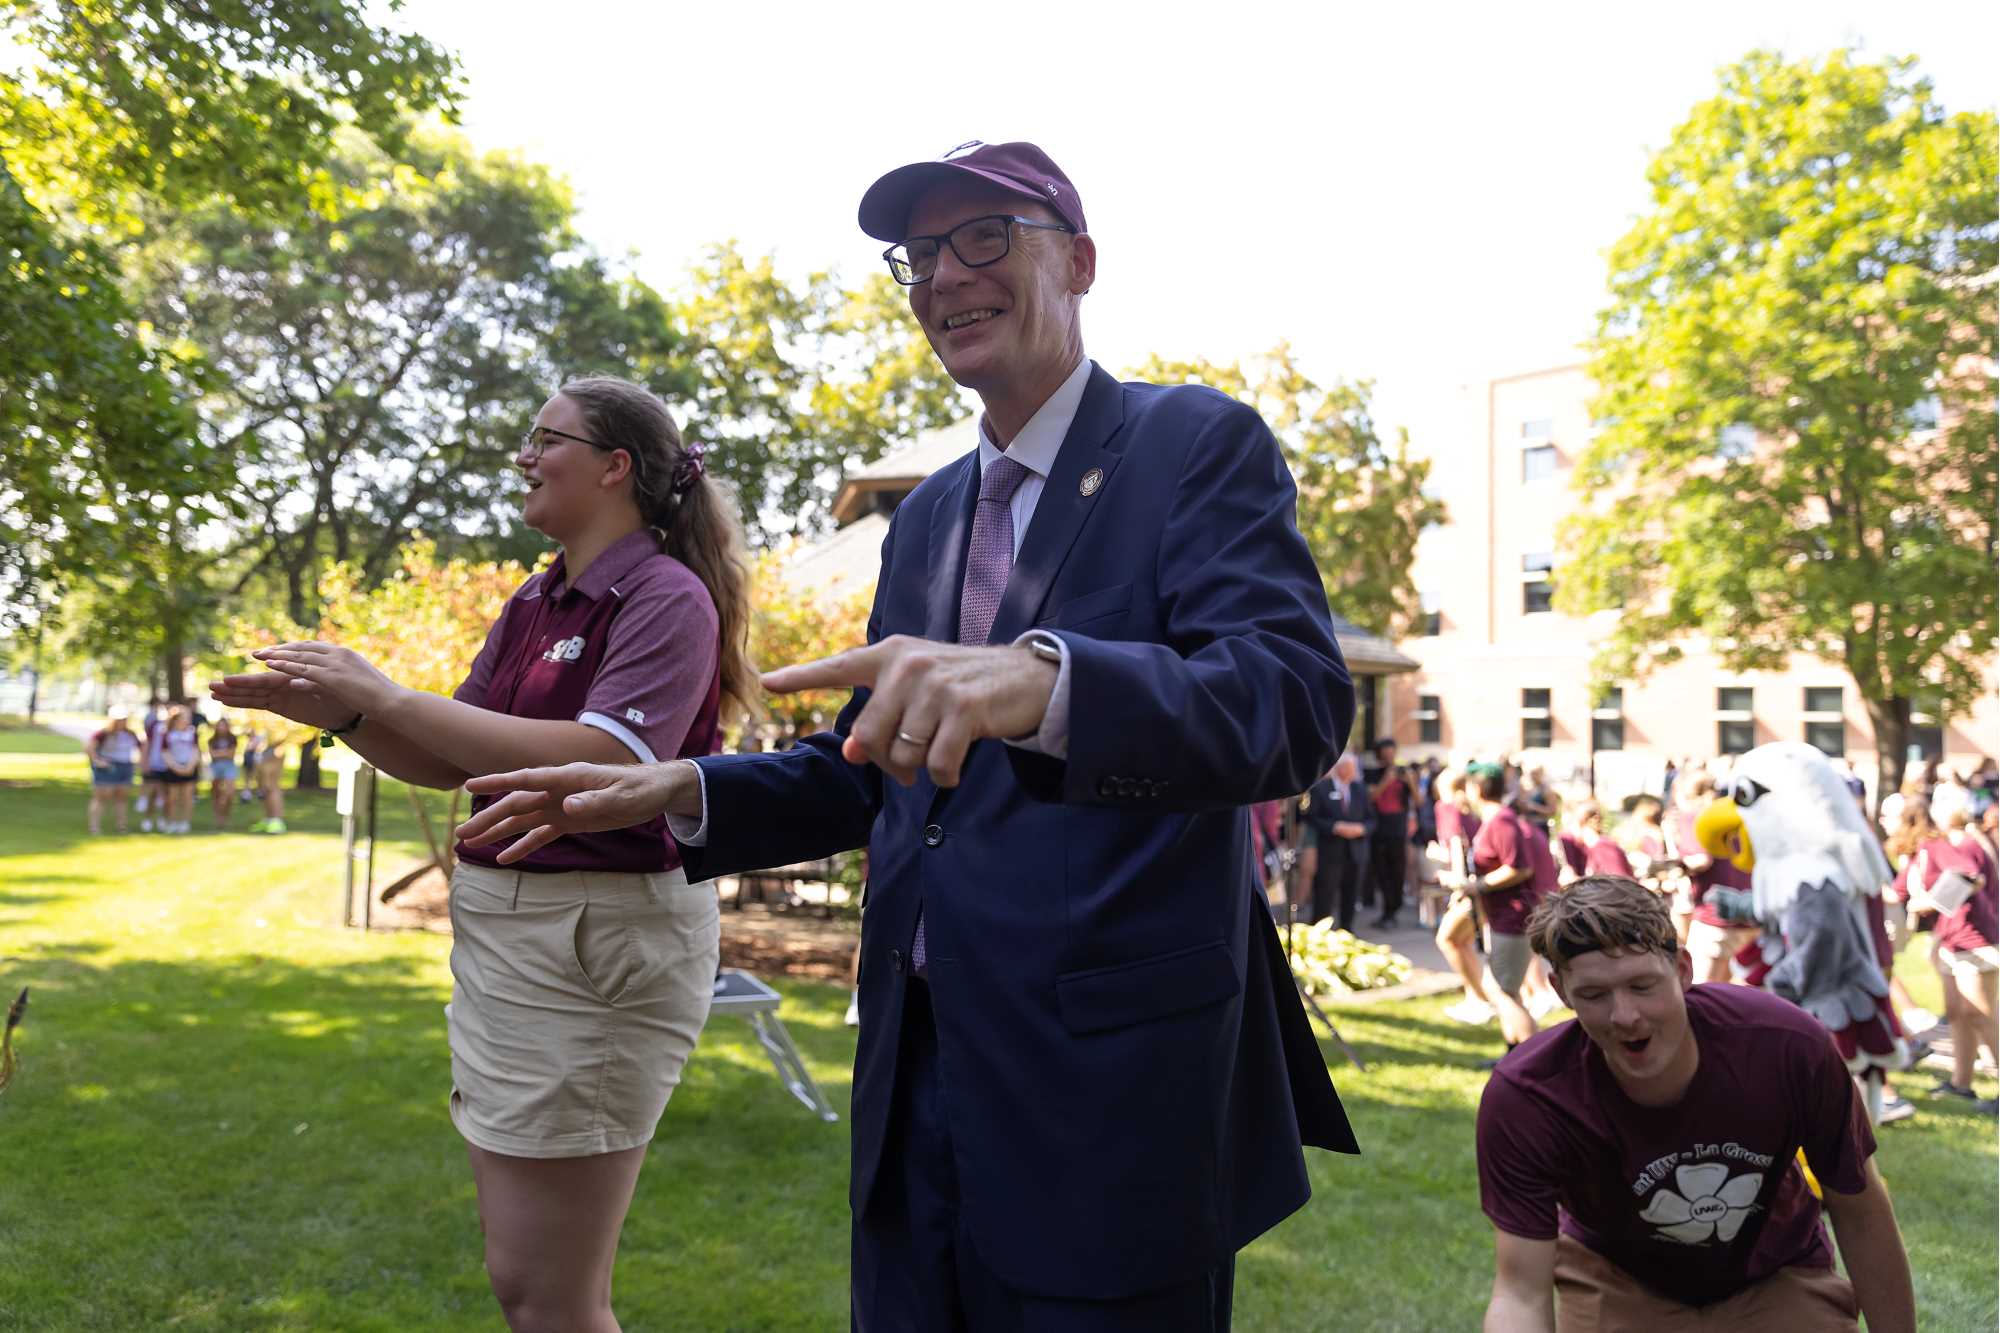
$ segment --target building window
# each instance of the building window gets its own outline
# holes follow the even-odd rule
[[[1843,711],[1843,687],[1804,687],[1804,740],[1831,757],[1842,757],[1845,753],[1845,733]]]
[[[1522,449],[1522,481],[1532,482],[1549,478],[1556,474],[1558,465],[1557,449],[1552,445],[1539,445]]]
[[[1912,698],[1906,762],[1915,763],[1943,757],[1942,704],[1935,695],[1924,695]]]
[[[1521,438],[1531,440],[1544,440],[1553,437],[1554,423],[1551,417],[1523,421],[1521,425]]]
[[[1441,604],[1441,595],[1436,589],[1420,590],[1420,604],[1421,612],[1418,625],[1418,632],[1421,636],[1434,637],[1440,634],[1442,626]]]
[[[1830,757],[1839,758],[1845,755],[1844,723],[1837,721],[1806,721],[1804,738],[1807,743]]]
[[[1524,688],[1521,693],[1521,745],[1527,749],[1542,749],[1550,747],[1553,741],[1553,725],[1550,709],[1551,690],[1547,688]]]
[[[1419,707],[1416,715],[1419,722],[1419,743],[1433,744],[1441,743],[1441,698],[1436,695],[1419,695]]]
[[[1740,755],[1755,747],[1755,731],[1752,687],[1718,687],[1716,711],[1717,721],[1717,754],[1722,755]]]
[[[1808,714],[1827,714],[1837,718],[1844,713],[1843,686],[1827,687],[1805,687],[1804,692],[1804,712]]]
[[[1621,750],[1625,748],[1625,726],[1622,714],[1622,689],[1615,687],[1606,691],[1597,701],[1592,713],[1592,750]]]
[[[1550,572],[1554,563],[1553,552],[1531,552],[1522,556],[1523,584],[1523,614],[1548,612],[1552,609],[1553,587]]]
[[[1757,436],[1754,427],[1744,423],[1736,423],[1725,427],[1717,434],[1714,456],[1720,459],[1731,460],[1748,457],[1754,450]]]

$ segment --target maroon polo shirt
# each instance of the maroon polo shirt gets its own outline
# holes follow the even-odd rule
[[[455,699],[516,717],[576,721],[612,734],[642,763],[705,755],[716,747],[719,706],[719,628],[715,607],[706,586],[686,565],[660,552],[652,533],[642,529],[612,544],[570,585],[563,560],[527,580],[503,609]],[[566,835],[511,867],[540,874],[576,871],[663,872],[682,863],[662,816],[640,825],[602,833]],[[503,842],[472,849],[460,843],[457,855],[475,864],[496,865]],[[474,812],[490,798],[474,798]]]

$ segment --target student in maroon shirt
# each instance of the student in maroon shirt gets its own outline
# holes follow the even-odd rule
[[[1715,796],[1714,779],[1704,771],[1682,775],[1677,792],[1677,807],[1668,826],[1672,849],[1687,869],[1690,883],[1689,898],[1692,914],[1686,929],[1686,944],[1693,958],[1697,981],[1720,982],[1731,980],[1731,957],[1758,936],[1755,926],[1725,918],[1710,897],[1715,887],[1749,891],[1751,875],[1727,861],[1718,861],[1705,853],[1693,830],[1696,818]]]
[[[1453,890],[1449,904],[1439,920],[1435,942],[1464,987],[1464,999],[1445,1010],[1447,1016],[1476,1026],[1491,1021],[1495,1012],[1484,993],[1482,960],[1476,943],[1480,926],[1479,895],[1471,891],[1472,845],[1481,823],[1466,794],[1467,774],[1449,768],[1436,777],[1434,857],[1439,861],[1440,882]]]
[[[1971,1085],[1977,1051],[1983,1046],[1990,1057],[2000,1058],[2000,1021],[2000,1004],[2000,874],[1983,844],[1971,833],[1972,805],[1964,787],[1940,786],[1930,799],[1930,813],[1941,834],[1926,841],[1906,861],[1894,887],[1914,911],[1935,911],[1933,963],[1940,975],[1953,1048],[1953,1078],[1940,1081],[1932,1093],[1972,1101],[1987,1115],[2000,1110],[1994,1099],[1977,1100]],[[1961,893],[1970,885],[1970,893],[1952,906],[1935,900],[1932,893]]]
[[[561,544],[553,566],[527,580],[502,611],[464,682],[450,699],[397,686],[356,652],[321,642],[288,643],[256,653],[270,672],[227,677],[214,691],[227,706],[267,709],[342,737],[372,764],[411,784],[456,788],[474,774],[579,761],[630,765],[711,753],[724,705],[748,707],[756,681],[746,655],[747,567],[733,501],[703,474],[699,449],[685,445],[664,403],[641,386],[601,377],[569,382],[542,407],[515,460],[526,484],[522,521]],[[472,1159],[490,1283],[512,1326],[615,1327],[608,1300],[618,1237],[651,1136],[709,1010],[719,930],[713,889],[689,882],[661,817],[630,827],[568,838],[500,868],[501,845],[461,849],[452,887],[451,1114]]]
[[[1482,1208],[1496,1228],[1496,1271],[1486,1330],[1717,1329],[1854,1330],[1859,1313],[1872,1333],[1915,1329],[1910,1268],[1888,1194],[1871,1159],[1876,1146],[1856,1087],[1819,1021],[1782,999],[1743,987],[1692,985],[1690,955],[1678,946],[1667,907],[1647,888],[1623,877],[1591,876],[1539,905],[1527,928],[1576,1018],[1536,1037],[1503,1060],[1481,1097],[1476,1140]],[[1795,1159],[1801,1150],[1823,1193],[1848,1276],[1836,1273],[1819,1203]]]
[[[1475,891],[1481,893],[1481,906],[1488,922],[1488,959],[1484,990],[1499,1015],[1503,1036],[1510,1051],[1535,1033],[1536,1021],[1525,1006],[1521,992],[1533,959],[1526,937],[1527,917],[1537,900],[1558,890],[1558,871],[1547,841],[1504,802],[1505,780],[1499,769],[1481,769],[1475,788],[1480,822],[1472,847]]]
[[[1575,832],[1564,836],[1574,838],[1581,852],[1581,861],[1575,868],[1579,876],[1610,874],[1633,878],[1632,866],[1623,848],[1604,832],[1602,807],[1592,798],[1568,807],[1564,818],[1575,825]]]

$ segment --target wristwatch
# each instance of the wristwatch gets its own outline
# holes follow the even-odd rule
[[[338,737],[349,735],[358,729],[365,719],[365,714],[358,712],[349,722],[340,727],[323,729],[320,737],[322,747],[333,745]]]
[[[1023,640],[1023,644],[1037,657],[1060,668],[1063,658],[1062,648],[1054,636],[1043,632],[1036,632]]]

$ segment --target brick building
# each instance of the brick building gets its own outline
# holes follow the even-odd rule
[[[1424,534],[1414,570],[1426,614],[1417,634],[1399,646],[1422,666],[1383,681],[1376,727],[1397,739],[1406,757],[1524,752],[1562,782],[1593,774],[1599,793],[1611,798],[1656,785],[1669,757],[1709,758],[1781,739],[1803,740],[1848,758],[1872,785],[1876,763],[1875,742],[1864,704],[1841,664],[1798,655],[1784,672],[1735,673],[1726,669],[1698,640],[1684,640],[1685,658],[1603,698],[1592,698],[1588,675],[1595,645],[1615,611],[1580,619],[1551,610],[1557,524],[1575,503],[1570,474],[1591,435],[1592,381],[1579,363],[1497,379],[1468,391],[1453,434],[1434,453],[1433,486],[1449,507],[1450,523]],[[1968,717],[1919,716],[1913,744],[1965,769],[2000,749],[2000,709],[1990,668],[1987,693]]]

